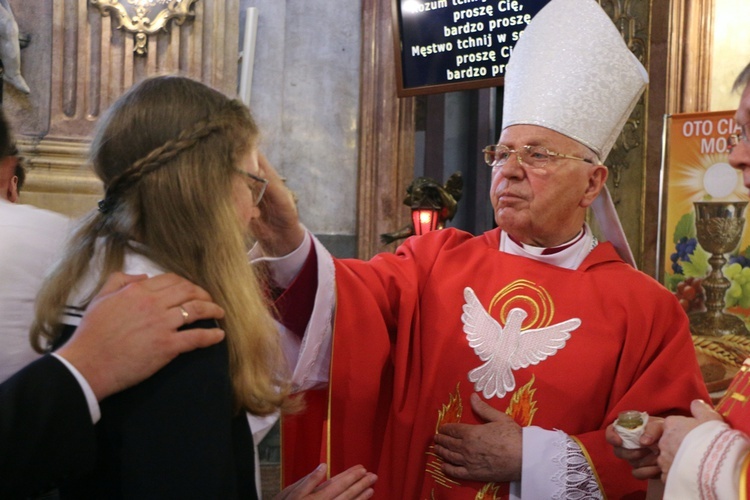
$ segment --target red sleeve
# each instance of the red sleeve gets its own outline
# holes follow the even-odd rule
[[[314,307],[316,291],[318,286],[317,269],[317,257],[314,245],[311,241],[310,252],[301,270],[290,286],[275,299],[274,306],[278,315],[277,319],[289,330],[302,339]]]
[[[630,488],[645,488],[645,482],[636,481],[630,473],[622,468],[623,461],[616,457],[604,437],[606,427],[614,421],[620,411],[635,409],[646,412],[653,416],[690,415],[690,402],[695,399],[709,400],[709,396],[702,378],[691,337],[688,320],[672,297],[664,298],[662,291],[655,295],[642,288],[638,291],[649,298],[655,306],[651,314],[644,315],[639,322],[635,313],[628,327],[626,347],[617,361],[621,367],[613,392],[611,405],[600,429],[575,436],[588,458],[608,497],[623,498],[631,492]],[[630,302],[627,308],[635,311],[637,302]],[[646,331],[644,343],[630,343],[643,338]],[[650,328],[642,321],[650,318]],[[626,367],[635,367],[631,372]]]

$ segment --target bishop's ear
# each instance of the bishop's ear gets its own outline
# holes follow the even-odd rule
[[[608,175],[608,168],[604,165],[594,165],[588,179],[588,184],[581,202],[581,206],[585,208],[591,205],[605,185]]]

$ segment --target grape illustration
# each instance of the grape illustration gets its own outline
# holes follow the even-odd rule
[[[676,288],[675,294],[686,313],[705,310],[705,293],[702,286],[702,278],[689,277],[679,283]]]
[[[724,268],[723,272],[725,276],[730,282],[730,286],[726,293],[725,297],[726,307],[738,306],[742,308],[750,308],[750,267],[744,267],[738,262],[733,262]]]

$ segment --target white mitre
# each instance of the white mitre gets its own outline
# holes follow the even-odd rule
[[[503,129],[515,125],[538,125],[563,134],[587,146],[597,154],[601,161],[605,160],[648,82],[648,74],[643,66],[627,47],[621,35],[609,17],[594,0],[551,0],[531,21],[514,48],[507,67],[504,82]],[[595,215],[607,240],[613,244],[626,262],[635,263],[610,198],[606,186],[593,206]]]

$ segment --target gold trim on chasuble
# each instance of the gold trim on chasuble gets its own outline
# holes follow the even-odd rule
[[[327,479],[331,479],[331,422],[333,417],[332,415],[333,385],[333,362],[334,358],[335,342],[337,316],[334,312],[333,316],[331,336],[331,348],[329,370],[329,376],[327,410],[327,419],[325,423],[326,443],[326,463],[327,467],[326,474]],[[338,290],[335,291],[336,295],[334,304],[338,304]]]
[[[607,499],[607,497],[596,468],[595,467],[591,458],[586,448],[580,440],[576,437],[572,435],[567,436],[577,443],[585,457],[594,476],[597,482],[600,491],[604,499],[605,500]]]
[[[740,470],[739,493],[739,500],[747,500],[747,495],[748,477],[747,479],[748,471],[748,467],[750,467],[750,453],[744,459]]]
[[[738,404],[744,407],[748,400],[748,395],[750,392],[750,366],[750,359],[746,359],[740,368],[739,372],[730,385],[721,401],[716,405],[716,409],[725,419],[731,413],[735,405]]]
[[[716,411],[720,413],[722,417],[727,418],[734,409],[735,405],[745,406],[750,398],[746,395],[750,393],[750,359],[746,359],[740,368],[739,372],[731,383],[724,396],[716,406]],[[739,491],[739,498],[742,500],[747,500],[748,472],[748,467],[750,467],[750,453],[744,459],[740,470]]]
[[[335,334],[336,318],[334,314],[333,321],[333,325],[331,345],[331,362],[329,365],[329,381],[327,394],[326,411],[327,418],[324,424],[325,430],[326,448],[325,452],[326,458],[326,479],[331,479],[331,414],[332,390],[333,356],[335,344],[333,338]],[[281,450],[285,450],[284,440],[285,438],[283,430],[283,425],[280,425],[279,438],[280,438]],[[281,467],[281,485],[287,484],[284,475],[284,467]],[[298,394],[291,396],[296,397],[302,397]]]

